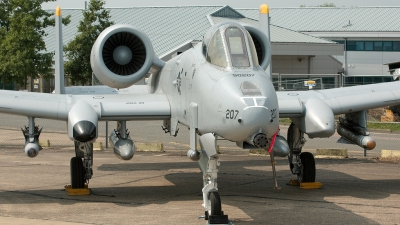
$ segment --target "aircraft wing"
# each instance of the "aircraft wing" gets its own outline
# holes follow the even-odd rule
[[[306,109],[312,105],[306,103],[311,99],[316,99],[321,100],[329,106],[335,115],[356,112],[363,110],[400,104],[400,82],[390,82],[385,83],[348,87],[322,90],[300,91],[287,91],[277,92],[277,94],[279,105],[280,118],[295,118],[304,116]],[[316,104],[320,101],[317,101]]]
[[[24,116],[62,120],[67,121],[70,109],[80,100],[84,101],[94,109],[98,116],[98,120],[131,120],[154,119],[170,118],[170,106],[167,97],[163,94],[96,94],[74,95],[69,95],[25,92],[13,91],[0,91],[0,112],[5,113]]]

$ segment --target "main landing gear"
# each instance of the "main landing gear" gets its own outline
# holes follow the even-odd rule
[[[288,157],[290,168],[293,174],[297,175],[297,179],[299,183],[308,182],[315,182],[316,170],[314,157],[311,153],[307,152],[301,152],[303,147],[305,143],[304,134],[295,124],[291,123],[288,130],[288,137],[287,139],[290,150]]]
[[[87,186],[89,182],[89,179],[91,179],[93,174],[92,166],[93,164],[93,144],[89,143],[79,142],[75,141],[75,152],[76,156],[71,158],[70,164],[71,182],[71,189],[78,189],[87,190]],[[87,193],[84,190],[83,193]]]

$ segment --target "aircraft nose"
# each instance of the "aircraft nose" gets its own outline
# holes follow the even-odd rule
[[[267,97],[261,96],[255,97],[243,97],[236,103],[236,108],[242,109],[237,119],[237,122],[233,124],[231,135],[233,136],[231,140],[242,141],[247,141],[251,139],[255,135],[260,133],[264,134],[269,138],[275,133],[279,125],[277,111],[273,104],[269,101]]]
[[[278,118],[277,115],[276,106],[275,109],[272,103],[271,103],[267,97],[244,97],[246,98],[242,98],[243,116],[243,120],[246,120],[251,123],[256,124],[264,124],[272,122]]]
[[[269,114],[267,109],[259,107],[246,107],[243,111],[242,124],[245,125],[260,125],[265,123],[265,121],[268,121]]]

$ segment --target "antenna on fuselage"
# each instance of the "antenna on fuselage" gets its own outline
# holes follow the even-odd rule
[[[64,75],[64,68],[63,51],[62,30],[62,22],[61,9],[58,5],[56,8],[55,15],[55,27],[56,37],[55,58],[55,94],[65,94]]]
[[[270,35],[270,24],[269,9],[268,5],[264,4],[263,3],[260,7],[259,14],[259,26],[260,30],[264,32],[270,41],[271,40]],[[271,65],[272,61],[272,57],[271,60],[266,70],[267,74],[269,74],[271,80],[272,82],[272,67]],[[267,52],[267,54],[271,54],[271,52]]]

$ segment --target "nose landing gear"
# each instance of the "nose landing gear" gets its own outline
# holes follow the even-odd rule
[[[208,224],[230,224],[232,223],[228,220],[228,216],[223,213],[222,209],[221,200],[220,196],[218,192],[217,182],[218,166],[220,165],[216,149],[216,145],[217,137],[210,133],[208,133],[201,136],[200,139],[201,152],[200,159],[198,162],[201,169],[203,173],[203,184],[204,186],[202,190],[203,194],[203,205],[205,212],[204,218],[208,220]]]

